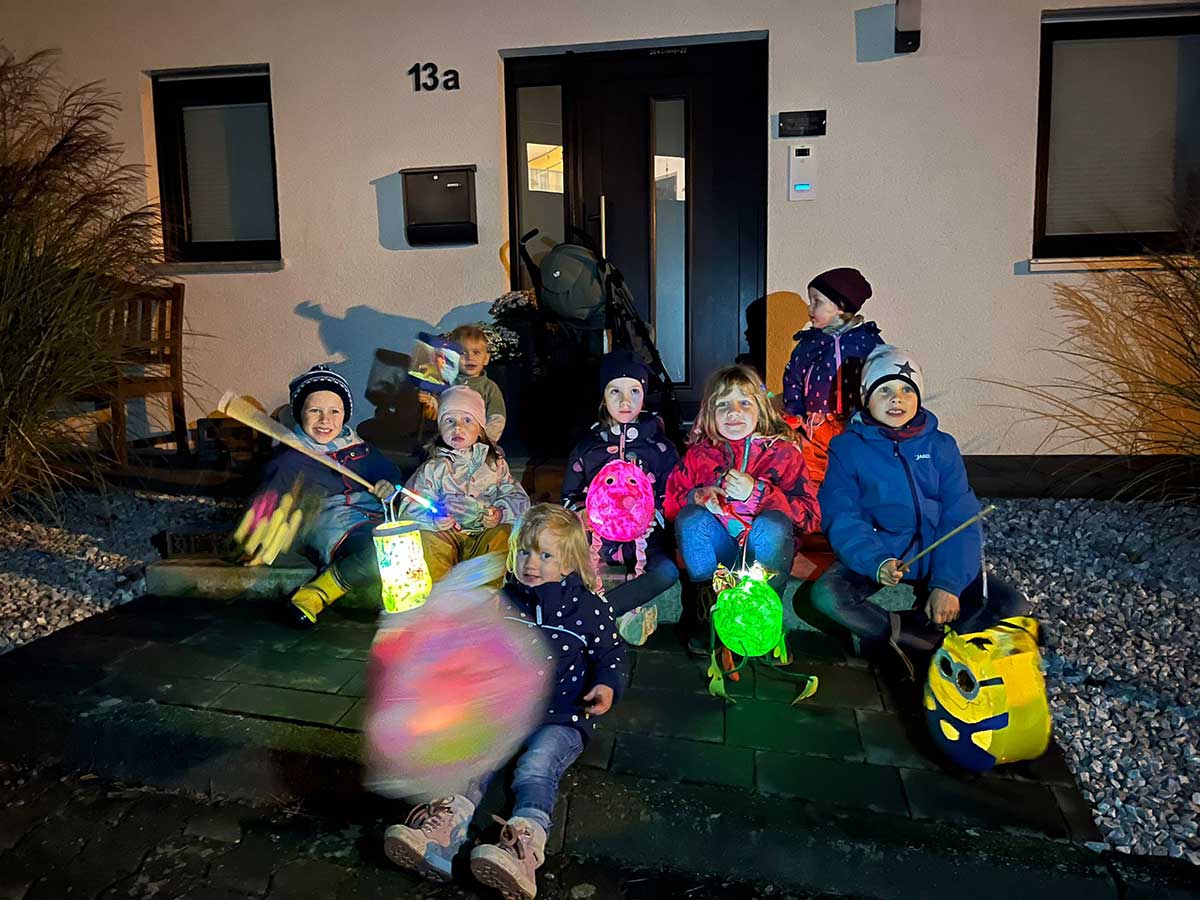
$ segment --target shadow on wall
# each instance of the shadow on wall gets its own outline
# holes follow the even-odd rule
[[[327,313],[319,303],[308,301],[297,304],[294,311],[298,316],[318,323],[318,334],[327,358],[341,356],[344,361],[333,364],[334,368],[348,380],[354,393],[354,413],[351,425],[373,416],[373,410],[364,398],[369,373],[376,349],[381,347],[409,354],[419,331],[442,333],[462,324],[489,320],[490,300],[467,304],[452,309],[435,323],[407,316],[385,313],[364,305],[349,308],[342,317]],[[313,363],[324,361],[314,357]]]
[[[403,201],[403,179],[398,171],[369,182],[375,189],[376,197],[380,245],[386,249],[398,251],[413,249],[406,240]]]
[[[855,10],[856,62],[860,63],[890,60],[901,54],[895,54],[896,28],[896,7],[894,2],[885,5]]]

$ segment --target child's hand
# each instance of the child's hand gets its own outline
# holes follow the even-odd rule
[[[424,417],[432,421],[437,421],[438,404],[437,399],[432,393],[425,391],[418,391],[418,398]]]
[[[614,695],[613,689],[609,686],[597,683],[588,693],[583,696],[584,710],[588,715],[600,716],[610,710],[612,706]]]
[[[382,501],[388,500],[396,491],[395,485],[385,479],[381,479],[372,487],[371,492],[374,496]]]
[[[703,486],[693,490],[692,495],[692,502],[707,509],[716,515],[721,514],[720,501],[723,495],[721,491],[714,486]]]
[[[756,480],[743,471],[730,469],[722,481],[722,487],[725,493],[730,499],[740,502],[747,500],[753,492]]]
[[[493,528],[499,526],[502,520],[502,512],[498,507],[490,506],[486,508],[482,517],[481,522],[484,528]]]
[[[960,613],[960,606],[958,597],[940,588],[936,588],[930,593],[926,608],[926,614],[931,621],[936,624],[947,624],[956,620]]]
[[[435,515],[433,518],[433,524],[438,531],[442,531],[459,530],[459,525],[453,516],[439,516]]]
[[[900,561],[894,558],[884,561],[879,568],[877,574],[877,581],[885,586],[894,586],[900,583],[903,573],[899,566]]]

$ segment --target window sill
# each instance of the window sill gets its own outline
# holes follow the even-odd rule
[[[284,269],[284,263],[281,259],[277,261],[231,262],[184,262],[160,264],[157,269],[161,274],[176,275],[225,274],[243,274],[276,272]]]
[[[1121,257],[1092,257],[1031,259],[1024,261],[1024,266],[1018,265],[1018,274],[1068,273],[1098,271],[1120,271],[1155,270],[1163,268],[1161,261],[1155,257],[1135,256]],[[1198,260],[1189,260],[1189,267],[1197,265]]]

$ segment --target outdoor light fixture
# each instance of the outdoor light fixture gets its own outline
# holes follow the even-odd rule
[[[913,53],[919,49],[921,40],[921,0],[896,0],[894,53],[898,54]]]
[[[432,588],[432,580],[424,558],[419,526],[416,522],[390,520],[374,528],[373,537],[381,581],[382,602],[385,610],[391,613],[407,611],[423,605]]]

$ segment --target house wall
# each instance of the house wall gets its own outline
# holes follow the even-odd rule
[[[205,0],[41,0],[0,0],[0,41],[17,53],[61,47],[63,77],[71,83],[102,78],[124,105],[116,128],[130,162],[153,160],[146,72],[170,68],[270,64],[284,269],[269,273],[186,276],[193,418],[207,411],[226,387],[255,395],[270,406],[284,401],[288,378],[314,362],[335,359],[360,392],[376,345],[406,350],[416,329],[475,320],[508,284],[501,258],[508,237],[501,49],[762,30],[770,33],[770,110],[828,108],[828,136],[811,140],[819,156],[819,198],[799,204],[786,201],[786,140],[769,138],[768,291],[802,293],[812,275],[834,265],[857,265],[876,287],[867,309],[890,341],[911,347],[924,362],[930,403],[969,453],[1029,453],[1042,435],[1020,413],[994,407],[1020,398],[975,379],[1043,381],[1055,374],[1051,360],[1032,352],[1061,338],[1049,300],[1054,276],[1014,274],[1030,254],[1033,214],[1040,12],[1039,0],[923,0],[921,50],[913,56],[870,61],[891,39],[890,6],[865,0],[559,0],[554,4],[389,0]],[[398,205],[400,167],[476,162],[479,245],[465,248],[413,250],[404,245]],[[769,351],[774,384],[804,311],[795,303],[773,305]],[[460,91],[413,92],[406,69],[419,60],[461,72]],[[1076,0],[1055,0],[1054,8],[1086,5]]]

